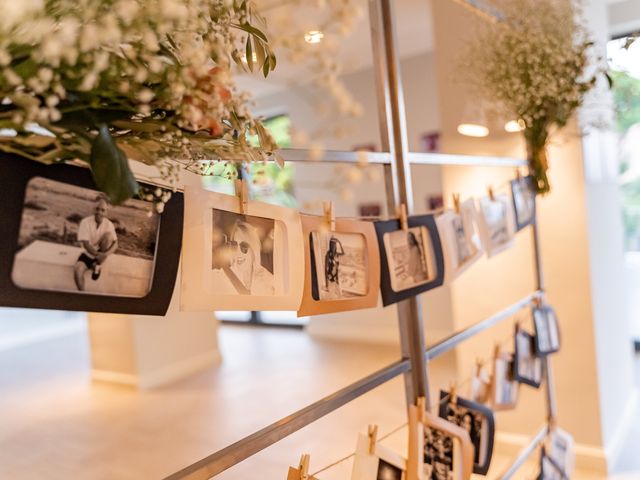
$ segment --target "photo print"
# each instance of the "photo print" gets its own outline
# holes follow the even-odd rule
[[[302,316],[377,307],[380,272],[380,262],[376,236],[372,222],[360,221],[348,219],[336,219],[333,231],[327,226],[324,217],[308,215],[301,215],[302,222],[305,256],[305,277],[303,298],[297,315]]]
[[[184,244],[182,255],[182,272],[181,309],[187,311],[234,310],[298,310],[303,287],[304,269],[300,217],[296,210],[254,201],[247,202],[245,211],[241,211],[241,203],[237,197],[204,190],[196,187],[186,187],[185,192],[185,211]]]
[[[533,306],[532,312],[535,328],[535,337],[536,351],[539,356],[544,356],[559,351],[560,347],[560,338],[559,327],[556,314],[554,309],[548,305],[542,305],[539,307]]]
[[[370,439],[367,435],[359,434],[355,454],[351,478],[351,480],[406,480],[406,459],[396,452],[378,443],[373,446],[373,452],[370,451]]]
[[[482,364],[477,364],[473,369],[471,376],[469,392],[470,390],[470,398],[472,401],[484,404],[489,403],[491,398],[492,380],[491,374],[484,368]]]
[[[436,217],[436,221],[442,244],[445,264],[445,275],[447,283],[456,278],[482,256],[482,249],[476,226],[477,221],[475,207],[473,199],[468,199],[460,205],[460,214],[451,209]]]
[[[182,236],[183,199],[181,193],[173,194],[162,215],[157,213],[153,203],[133,198],[119,205],[111,205],[106,196],[97,189],[88,169],[67,165],[45,165],[16,157],[6,156],[0,164],[0,174],[7,182],[3,192],[5,200],[0,207],[0,216],[4,235],[0,241],[0,250],[7,260],[0,269],[0,304],[7,306],[116,313],[163,315],[168,307],[176,279]],[[157,188],[141,184],[144,189]]]
[[[488,197],[481,198],[478,202],[478,225],[481,240],[488,257],[495,255],[510,247],[513,243],[515,232],[515,224],[513,210],[513,206],[507,195],[501,194],[492,199]]]
[[[568,478],[573,474],[575,463],[574,440],[571,434],[558,427],[554,427],[551,431],[548,437],[548,441],[547,455],[558,467],[563,474]]]
[[[380,288],[384,306],[391,304],[437,287],[443,284],[444,276],[444,260],[441,242],[433,215],[409,216],[407,230],[401,229],[399,220],[380,221],[374,222],[380,251],[381,271],[381,277]]]
[[[423,463],[424,467],[423,471],[425,480],[454,480],[454,452],[455,442],[454,438],[443,431],[435,428],[426,427],[424,431],[425,436],[424,443],[424,459]]]
[[[515,343],[515,356],[513,376],[516,381],[538,388],[542,380],[542,373],[543,365],[540,357],[536,356],[535,347],[535,341],[534,336],[516,326]]]
[[[511,188],[513,204],[515,215],[516,230],[518,231],[535,222],[536,210],[536,197],[534,181],[532,175],[515,179],[511,181]]]
[[[519,389],[519,383],[515,380],[513,375],[514,369],[514,355],[507,352],[498,352],[494,359],[493,379],[492,386],[491,401],[490,403],[494,411],[514,409],[517,404]]]
[[[495,431],[495,426],[493,414],[490,408],[478,403],[459,397],[451,401],[449,392],[441,391],[440,396],[440,404],[439,415],[448,421],[463,428],[468,434],[472,444],[474,452],[473,459],[473,472],[477,474],[485,475],[488,471],[493,451],[493,446]]]
[[[569,480],[569,476],[566,475],[556,461],[552,458],[546,453],[546,450],[543,446],[540,450],[540,469],[539,473],[537,477],[538,480]]]

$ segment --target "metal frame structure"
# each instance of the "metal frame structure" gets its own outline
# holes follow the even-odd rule
[[[421,306],[417,297],[402,301],[397,306],[402,355],[401,359],[228,446],[169,476],[165,480],[190,479],[209,479],[399,375],[404,375],[407,404],[415,404],[417,397],[424,397],[429,403],[428,372],[427,363],[478,334],[500,323],[545,295],[537,221],[531,226],[533,243],[536,290],[521,300],[490,317],[456,333],[426,349]],[[439,165],[522,167],[528,165],[524,160],[496,157],[412,153],[408,152],[402,87],[393,11],[393,0],[369,0],[369,10],[382,146],[383,152],[369,154],[369,162],[384,165],[388,207],[391,214],[403,203],[411,214],[413,209],[410,164]],[[556,408],[550,360],[548,356],[544,365],[548,422],[534,436],[509,467],[499,478],[506,480],[511,478],[545,438],[556,417]],[[310,161],[345,163],[357,163],[357,153],[330,151],[324,153],[320,161],[307,150],[290,149],[281,151],[284,159],[291,162]]]

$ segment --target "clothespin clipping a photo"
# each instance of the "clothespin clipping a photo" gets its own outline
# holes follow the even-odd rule
[[[475,366],[476,364],[476,375],[479,377],[483,366],[483,361],[480,357],[476,357]]]
[[[461,210],[460,209],[460,194],[458,193],[453,193],[452,198],[453,198],[453,202],[455,213],[459,215]]]
[[[516,168],[516,178],[519,182],[522,178],[522,175],[520,169],[518,168]]]
[[[542,307],[542,298],[539,296],[535,296],[533,299],[533,303],[535,307],[540,308]]]
[[[240,210],[242,214],[247,214],[247,207],[249,198],[248,191],[248,185],[246,179],[235,179],[235,191],[240,203]]]
[[[377,443],[378,426],[376,425],[369,425],[368,428],[368,438],[369,442],[368,451],[370,455],[374,455],[375,453],[376,441]]]
[[[408,226],[408,221],[407,210],[406,206],[403,202],[398,208],[397,206],[397,214],[400,224],[401,229],[406,231],[409,227]]]
[[[495,201],[495,196],[494,192],[493,187],[489,185],[487,188],[488,197],[492,202]]]
[[[331,200],[327,202],[323,202],[324,219],[326,227],[329,231],[335,231],[335,219],[333,203]]]
[[[497,342],[496,341],[494,345],[493,358],[496,359],[500,356],[501,351],[501,347],[499,343]]]
[[[301,457],[298,468],[290,467],[288,471],[287,480],[312,480],[315,478],[308,474],[309,467],[310,461],[310,454],[303,454]]]
[[[452,382],[450,386],[449,393],[449,403],[453,403],[453,404],[457,403],[457,391],[455,382]]]

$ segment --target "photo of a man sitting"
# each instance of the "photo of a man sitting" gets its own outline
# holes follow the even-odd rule
[[[85,273],[90,270],[91,272],[91,279],[95,281],[100,277],[102,267],[109,256],[117,250],[118,246],[117,234],[113,223],[107,218],[108,204],[106,200],[102,197],[97,197],[95,206],[94,214],[81,220],[78,230],[77,239],[84,250],[79,257],[74,267],[74,279],[78,290],[85,291]]]

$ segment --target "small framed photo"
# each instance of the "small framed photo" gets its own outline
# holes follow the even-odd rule
[[[515,343],[515,357],[513,374],[514,380],[537,388],[541,385],[542,377],[542,363],[541,358],[536,355],[535,346],[535,340],[533,335],[517,327],[516,326]]]
[[[380,253],[381,271],[380,288],[384,307],[389,305],[437,287],[443,284],[444,276],[444,261],[441,244],[434,217],[430,215],[408,217],[408,230],[401,229],[399,220],[380,221],[375,223]]]
[[[376,442],[370,449],[370,439],[367,435],[359,434],[356,448],[351,480],[406,480],[406,460],[403,456],[392,450]]]
[[[536,214],[536,196],[534,184],[534,180],[532,176],[527,176],[515,179],[511,181],[511,188],[513,204],[515,215],[516,230],[518,231],[535,222]]]
[[[5,306],[151,315],[164,315],[169,305],[176,279],[182,238],[183,196],[175,192],[168,201],[162,214],[157,213],[154,203],[137,198],[130,199],[119,205],[111,205],[106,196],[96,189],[89,169],[63,164],[49,166],[16,157],[1,159],[0,176],[6,183],[3,189],[3,201],[0,206],[0,220],[3,232],[0,242],[0,252],[7,260],[0,268],[0,304]],[[140,184],[144,188],[157,189],[149,185]]]
[[[451,401],[449,392],[441,391],[440,396],[440,404],[439,415],[448,421],[461,427],[468,433],[474,449],[474,461],[473,472],[477,474],[485,475],[488,471],[493,451],[493,447],[495,432],[495,425],[493,413],[487,406],[459,397]]]
[[[244,212],[240,211],[241,205],[237,197],[204,190],[199,188],[187,187],[185,191],[185,220],[182,270],[181,309],[189,311],[231,310],[297,310],[300,304],[304,280],[303,244],[299,214],[296,210],[258,202],[249,201]]]
[[[347,219],[336,219],[333,231],[328,228],[323,217],[306,215],[301,215],[305,253],[305,276],[303,298],[297,315],[302,316],[377,307],[380,273],[380,262],[374,223]]]
[[[564,473],[559,465],[555,461],[555,460],[548,455],[544,446],[540,451],[540,460],[539,473],[537,477],[538,480],[569,480],[570,477]]]
[[[437,217],[436,221],[443,248],[445,267],[445,278],[448,283],[458,276],[482,256],[483,252],[476,226],[476,211],[473,199],[468,199],[460,205],[460,213],[450,210]]]
[[[512,203],[506,194],[501,194],[492,199],[488,197],[481,198],[478,202],[478,225],[481,240],[488,257],[491,257],[499,253],[512,246],[515,234],[515,223]]]
[[[483,404],[489,403],[491,399],[491,391],[493,382],[491,375],[481,364],[477,364],[473,369],[471,376],[470,385],[469,389],[470,393],[469,397],[472,401]]]
[[[493,362],[493,377],[490,404],[495,411],[516,409],[518,399],[519,387],[519,382],[515,381],[513,376],[514,366],[514,354],[506,352],[497,352]]]
[[[548,447],[546,450],[548,456],[560,470],[564,474],[566,478],[570,478],[574,472],[575,462],[574,439],[569,433],[559,427],[555,427],[551,431],[548,437],[547,443]]]
[[[538,356],[544,356],[559,351],[560,347],[560,336],[559,327],[555,311],[550,305],[541,305],[540,307],[534,306],[532,312],[535,328],[535,343]]]

